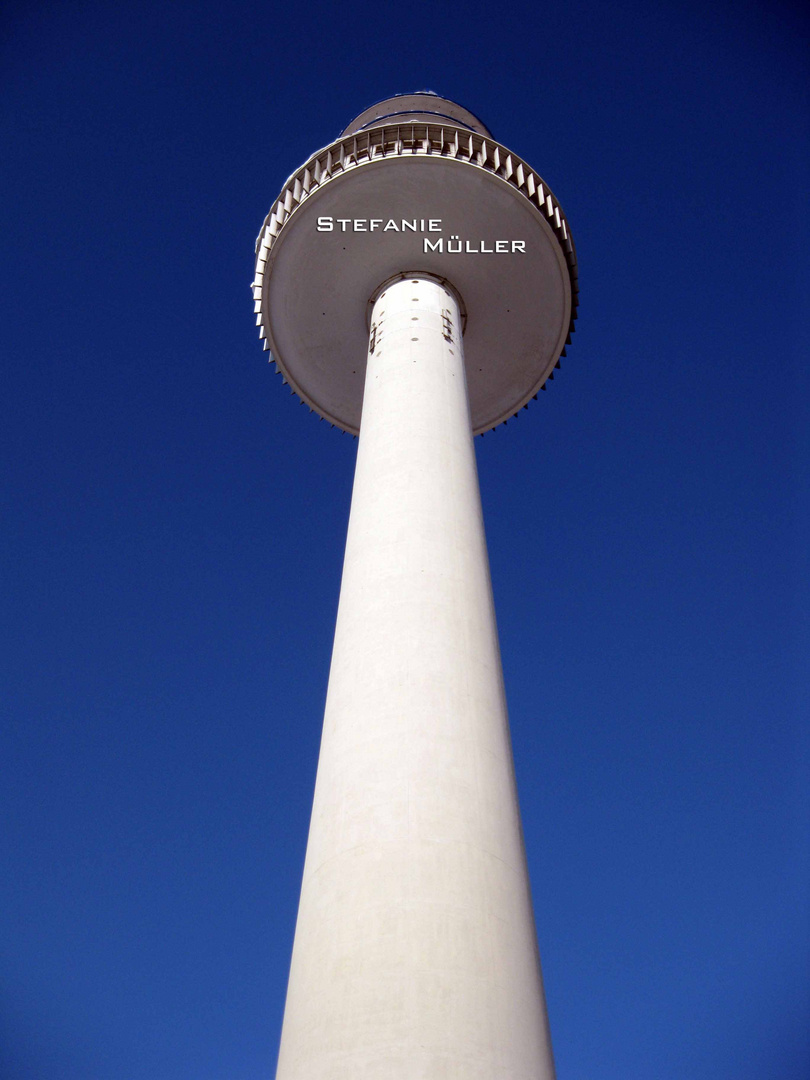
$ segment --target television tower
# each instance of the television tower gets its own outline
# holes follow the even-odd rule
[[[495,140],[473,113],[428,91],[389,98],[360,114],[335,141],[313,155],[287,182],[259,233],[253,294],[260,336],[290,390],[333,425],[360,436],[321,746],[276,1079],[280,1080],[552,1080],[554,1069],[518,804],[473,440],[514,416],[545,388],[569,342],[577,307],[577,266],[572,238],[559,203],[533,168]]]

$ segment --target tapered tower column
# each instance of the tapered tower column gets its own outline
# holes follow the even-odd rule
[[[319,765],[278,1068],[278,1080],[399,1080],[457,1078],[468,1080],[543,1080],[554,1076],[518,807],[467,394],[459,309],[454,293],[433,278],[418,275],[387,286],[374,304],[357,463]]]
[[[288,178],[257,236],[253,296],[258,332],[280,377],[311,411],[360,440],[315,794],[276,1080],[552,1080],[554,1072],[518,807],[473,440],[522,412],[554,376],[573,334],[578,302],[578,266],[567,218],[545,181],[466,108],[428,91],[389,98],[370,107]]]

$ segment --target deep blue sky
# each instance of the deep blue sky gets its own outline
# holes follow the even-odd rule
[[[389,94],[428,86],[467,105],[546,178],[566,209],[578,248],[583,302],[574,345],[549,391],[515,422],[476,442],[526,835],[559,1080],[804,1080],[809,1075],[808,882],[807,584],[808,126],[807,20],[789,3],[444,4],[403,5],[12,3],[4,8],[0,62],[2,452],[2,660],[0,1057],[1,1080],[267,1080],[274,1068],[314,778],[356,445],[297,406],[265,361],[251,314],[252,242],[285,177],[367,105]]]

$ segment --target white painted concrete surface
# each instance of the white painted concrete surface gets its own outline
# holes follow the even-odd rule
[[[467,396],[457,302],[433,279],[423,278],[390,285],[374,307],[360,439],[322,742],[278,1067],[277,1080],[552,1080],[554,1073],[519,814]]]

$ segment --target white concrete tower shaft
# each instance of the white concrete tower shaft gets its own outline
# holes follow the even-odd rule
[[[388,285],[374,304],[355,479],[320,756],[276,1080],[552,1080],[554,1072],[518,805],[466,384],[459,307],[452,291],[435,278],[417,274]]]

